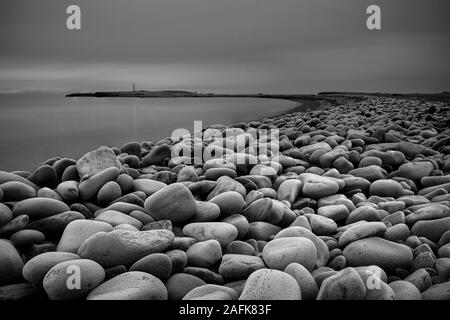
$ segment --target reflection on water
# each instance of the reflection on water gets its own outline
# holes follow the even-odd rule
[[[96,148],[101,145],[116,146],[120,147],[123,143],[130,141],[155,141],[171,135],[172,129],[185,128],[192,132],[194,120],[203,120],[203,126],[220,123],[225,124],[256,119],[293,108],[297,103],[280,100],[241,98],[165,98],[150,99],[128,98],[66,98],[62,95],[46,94],[20,94],[18,95],[0,95],[0,170],[31,170],[39,164],[52,156],[71,157],[76,159],[86,152]]]

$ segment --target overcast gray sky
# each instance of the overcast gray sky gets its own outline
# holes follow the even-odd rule
[[[404,92],[433,92],[450,91],[450,0],[169,0],[0,0],[0,92],[15,90],[74,91],[109,90],[128,90],[135,81],[138,89],[183,89],[204,92],[234,92],[313,93],[326,90]],[[82,11],[82,31],[68,31],[66,27],[66,9],[69,4],[78,4]],[[382,31],[369,31],[366,27],[366,7],[371,4],[378,4],[382,11]]]

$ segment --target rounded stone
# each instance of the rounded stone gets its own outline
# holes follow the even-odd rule
[[[329,267],[319,267],[311,272],[311,274],[316,282],[316,283],[319,289],[323,281],[324,280],[330,276],[338,273],[339,272]]]
[[[3,194],[3,202],[14,201],[20,201],[25,199],[32,198],[36,197],[36,190],[31,186],[22,182],[18,181],[11,181],[0,184],[0,188]]]
[[[261,164],[256,164],[250,171],[250,175],[256,175],[265,176],[272,180],[272,181],[276,179],[277,177],[277,171],[273,168],[272,167]]]
[[[78,182],[76,181],[64,181],[59,184],[56,189],[57,193],[61,196],[63,200],[70,203],[76,201],[79,197]]]
[[[134,141],[132,141],[127,143],[126,143],[120,148],[121,152],[126,153],[130,155],[134,155],[138,157],[142,156],[141,155],[141,147],[139,143]]]
[[[177,177],[177,182],[184,182],[186,181],[195,182],[199,181],[197,172],[194,167],[190,166],[185,166],[187,167],[184,167],[178,172]]]
[[[422,292],[429,288],[432,284],[432,280],[430,275],[427,270],[423,269],[425,268],[420,268],[412,273],[405,277],[404,280],[409,282],[416,286],[420,292]]]
[[[83,258],[91,259],[99,263],[105,267],[110,267],[122,264],[129,265],[149,254],[154,253],[162,252],[169,248],[174,239],[174,234],[168,230],[131,231],[123,230],[116,230],[109,232],[99,232],[88,238],[80,247],[78,251],[78,255]]]
[[[74,165],[70,165],[64,169],[64,170],[61,176],[61,181],[78,181],[79,177],[79,174],[75,164]]]
[[[407,225],[402,223],[399,223],[388,228],[384,234],[384,238],[387,240],[394,242],[402,241],[406,241],[410,233],[410,231]]]
[[[317,255],[315,263],[316,267],[322,267],[326,265],[329,259],[329,251],[328,247],[324,241],[309,230],[303,227],[299,226],[293,226],[284,229],[277,233],[274,239],[288,237],[303,237],[308,239],[312,241],[316,248]]]
[[[450,258],[450,243],[444,245],[438,249],[438,256],[441,258]]]
[[[245,203],[246,207],[247,207],[254,202],[264,197],[264,194],[260,191],[255,189],[250,191],[249,191],[245,197]]]
[[[36,220],[48,217],[64,212],[71,210],[68,205],[61,201],[49,198],[36,197],[20,201],[14,205],[13,209],[13,213],[14,217],[21,215],[26,215],[32,220]]]
[[[102,212],[96,216],[95,220],[98,221],[102,222],[107,223],[114,227],[121,224],[128,224],[133,226],[137,228],[137,229],[141,229],[143,225],[142,222],[137,219],[130,216],[119,211],[113,210],[107,210]]]
[[[54,266],[48,271],[43,280],[43,287],[50,300],[71,300],[83,298],[93,289],[95,288],[103,282],[105,278],[105,271],[99,264],[94,261],[86,259],[76,259],[62,262]]]
[[[221,285],[224,283],[224,279],[221,275],[216,272],[212,271],[211,269],[199,267],[187,267],[183,269],[184,274],[185,273],[190,274],[198,277],[207,283]]]
[[[10,208],[4,204],[2,203],[0,203],[0,228],[7,224],[8,223],[13,219],[13,214]]]
[[[168,292],[168,296],[169,300],[180,300],[188,293],[195,288],[202,286],[207,284],[203,280],[195,276],[189,274],[183,273],[176,273],[167,280],[166,285]]]
[[[374,208],[370,206],[365,205],[360,207],[359,207],[352,211],[345,221],[345,224],[348,225],[358,221],[379,221],[381,220],[380,213]]]
[[[46,252],[35,256],[26,263],[23,268],[22,272],[23,278],[37,287],[42,287],[42,282],[45,276],[50,269],[61,262],[74,260],[80,258],[77,254],[65,252]]]
[[[132,191],[133,191],[133,182],[134,180],[130,175],[126,174],[120,174],[116,180],[115,180],[119,185],[121,189],[122,194],[127,194]]]
[[[405,216],[404,212],[400,211],[398,211],[393,213],[392,213],[382,219],[382,222],[387,222],[392,224],[393,226],[399,224],[404,224],[405,222]]]
[[[105,222],[90,220],[76,220],[69,223],[64,230],[59,242],[56,250],[66,252],[77,253],[80,247],[86,239],[99,232],[108,232],[112,231],[113,227],[109,224]]]
[[[425,146],[418,144],[410,142],[404,141],[400,141],[402,142],[399,142],[397,147],[400,152],[413,159],[416,155],[421,154],[426,150]]]
[[[222,222],[225,222],[231,224],[236,227],[237,231],[238,229],[238,234],[237,239],[241,239],[247,234],[249,226],[249,223],[247,219],[243,215],[239,214],[234,214],[223,219]]]
[[[144,257],[137,261],[130,267],[129,271],[140,271],[145,272],[154,276],[158,278],[163,281],[166,281],[170,276],[172,272],[172,263],[171,259],[167,254],[161,253],[154,253]]]
[[[96,197],[99,191],[107,182],[111,181],[115,181],[118,177],[120,173],[119,169],[115,167],[109,167],[93,175],[86,178],[79,183],[78,187],[80,198],[87,201]]]
[[[394,180],[388,179],[382,179],[372,182],[372,183],[369,190],[370,195],[374,195],[382,197],[392,197],[397,198],[405,194],[405,191],[400,183]]]
[[[151,223],[155,222],[155,221],[150,215],[143,211],[139,210],[133,210],[128,214],[132,217],[138,220],[143,224],[145,225],[149,225]],[[146,231],[142,228],[141,229],[142,231]]]
[[[186,225],[183,229],[183,234],[186,236],[191,237],[199,241],[203,241],[213,239],[217,240],[220,244],[224,247],[229,243],[237,238],[238,232],[237,228],[233,225],[229,223],[223,222],[203,222],[199,223],[191,223]]]
[[[376,265],[386,270],[394,270],[398,268],[403,268],[407,269],[411,264],[413,260],[413,255],[411,249],[407,246],[402,244],[396,243],[377,237],[372,237],[355,241],[349,244],[343,251],[345,257],[349,266],[361,266]]]
[[[155,230],[160,229],[166,229],[172,231],[173,231],[173,227],[171,221],[169,220],[160,220],[158,221],[153,221],[146,224],[141,228],[141,231]]]
[[[296,280],[290,275],[284,272],[278,270],[264,269],[259,269],[251,274],[247,280],[241,295],[240,295],[239,300],[301,300],[301,293],[300,288]]]
[[[302,192],[303,196],[312,198],[316,199],[331,195],[337,193],[339,190],[339,185],[332,179],[327,177],[321,176],[311,173],[301,173],[299,178],[303,185]]]
[[[76,167],[80,177],[92,176],[106,169],[112,168],[119,169],[121,168],[121,163],[116,156],[121,151],[117,148],[111,148],[104,146],[100,146],[98,149],[90,151],[82,156],[81,158],[76,161]],[[75,163],[69,163],[73,161],[64,161],[68,164],[64,166],[67,166]]]
[[[120,186],[117,182],[113,181],[108,182],[102,186],[97,195],[97,200],[98,204],[102,205],[106,205],[121,197],[121,195],[122,195]]]
[[[330,235],[336,232],[337,226],[337,224],[332,219],[322,216],[314,214],[312,214],[308,216],[311,227],[313,232],[317,235],[321,236]]]
[[[9,172],[4,171],[0,171],[0,184],[11,181],[18,181],[22,182],[31,186],[36,190],[40,189],[39,188],[38,186],[29,180],[19,175]]]
[[[436,243],[446,231],[450,230],[450,217],[445,218],[437,219],[425,221],[417,221],[411,229],[411,234],[420,237],[424,237]]]
[[[0,236],[6,238],[12,234],[23,229],[29,222],[29,217],[26,215],[19,215],[9,222],[0,228]]]
[[[238,192],[232,191],[228,191],[220,194],[209,200],[209,202],[213,203],[219,206],[221,215],[224,217],[240,213],[243,208],[244,208],[245,204],[244,198]]]
[[[1,286],[13,283],[21,279],[22,271],[24,264],[18,252],[14,246],[8,241],[0,239],[0,286]]]
[[[412,213],[406,216],[405,220],[407,224],[411,226],[418,221],[428,220],[432,220],[449,217],[450,215],[450,207],[443,204],[437,203],[432,204],[428,204],[419,208]]]
[[[241,214],[246,217],[246,218],[249,222],[266,221],[267,221],[271,213],[272,208],[274,202],[270,199],[266,198],[262,198],[257,200],[253,202],[244,209]]]
[[[257,221],[249,224],[248,230],[246,236],[247,239],[251,239],[267,241],[271,240],[281,229],[281,227],[272,224],[268,222],[261,221]]]
[[[432,163],[427,161],[422,161],[420,162],[415,162],[405,163],[400,166],[398,170],[398,172],[399,176],[418,181],[419,180],[423,177],[428,176],[429,176],[434,168]]]
[[[180,183],[174,183],[156,192],[147,198],[144,205],[145,209],[149,211],[151,215],[158,220],[167,219],[171,220],[174,223],[181,223],[189,220],[195,217],[196,213],[196,203],[193,196],[187,187]]]
[[[208,180],[216,181],[218,179],[223,176],[227,176],[234,179],[237,175],[235,169],[231,168],[227,168],[223,167],[224,168],[210,168],[206,170],[205,174],[205,178]]]
[[[267,266],[273,269],[283,270],[291,263],[298,263],[304,266],[307,270],[311,271],[315,264],[317,256],[316,248],[313,242],[309,239],[302,237],[288,237],[286,238],[277,238],[267,243],[262,252],[262,257]]]
[[[28,178],[29,181],[39,186],[40,187],[44,187],[55,188],[59,182],[59,178],[56,171],[52,166],[48,165],[42,165],[37,168]]]
[[[242,293],[243,289],[245,285],[246,279],[244,280],[239,280],[228,282],[224,284],[223,285],[232,289],[236,291],[239,297]]]
[[[141,167],[147,167],[151,165],[160,165],[164,159],[172,157],[171,156],[171,150],[169,146],[165,144],[161,144],[163,145],[156,146],[142,159],[141,163]]]
[[[224,168],[226,167],[220,168],[210,168],[206,169],[205,174],[205,178],[208,180],[215,181],[221,177],[226,176],[234,179],[237,176],[234,164],[232,168]]]
[[[354,241],[361,239],[375,236],[382,235],[386,232],[387,228],[385,224],[381,222],[362,222],[364,223],[359,223],[352,226],[345,230],[339,238],[339,245],[343,247]]]
[[[27,225],[27,229],[32,229],[40,231],[46,235],[50,237],[54,236],[59,238],[63,232],[65,228],[71,221],[80,220],[80,219],[84,220],[85,218],[81,213],[74,211],[69,211],[61,213],[55,215],[32,222]]]
[[[208,285],[203,285],[195,288],[190,291],[184,296],[182,300],[237,300],[238,296],[237,292],[231,288],[226,287],[213,284],[206,284]]]
[[[191,246],[197,242],[199,242],[195,239],[190,237],[175,237],[175,238],[171,246],[170,245],[170,249],[179,249],[185,251]]]
[[[168,256],[171,261],[172,269],[172,274],[178,273],[183,271],[183,270],[187,265],[187,256],[185,252],[181,250],[177,249],[172,250],[168,251],[165,254]]]
[[[186,252],[188,260],[188,265],[196,267],[209,267],[213,265],[217,262],[222,258],[222,249],[220,243],[214,239],[198,242],[189,247]]]
[[[400,280],[399,280],[389,283],[389,285],[393,290],[395,295],[394,298],[396,300],[422,300],[422,297],[420,292],[415,285],[414,286],[411,282]]]
[[[264,261],[260,257],[238,254],[225,254],[222,259],[219,268],[218,272],[225,278],[230,279],[244,279],[248,277],[252,273],[257,270],[265,267]]]
[[[221,211],[220,207],[216,204],[210,202],[196,201],[196,214],[193,220],[193,222],[209,222],[213,221],[220,216]]]
[[[370,265],[372,266],[364,266],[354,267],[354,270],[355,269],[366,284],[366,290],[367,288],[367,284],[368,284],[367,280],[371,280],[371,284],[374,284],[373,280],[376,279],[372,276],[375,276],[377,280],[379,279],[383,282],[387,282],[388,280],[386,272],[381,268],[375,265]]]
[[[339,221],[345,219],[349,216],[350,213],[348,209],[345,205],[341,204],[336,204],[338,205],[329,205],[318,208],[317,213],[319,215],[326,217],[335,221]]]
[[[251,245],[249,243],[237,240],[230,242],[226,247],[224,251],[228,254],[237,254],[250,255],[254,255],[255,253],[255,248]]]
[[[450,243],[450,230],[448,230],[444,232],[440,238],[437,244],[438,244],[438,247],[440,247],[448,243]]]
[[[315,300],[318,293],[318,288],[316,283],[310,272],[302,265],[298,263],[291,263],[285,268],[284,272],[292,276],[297,282],[300,288],[301,292],[302,300]]]
[[[277,191],[277,199],[281,201],[285,200],[291,203],[291,204],[294,203],[297,197],[300,193],[302,189],[302,183],[300,180],[296,179],[289,179],[283,182],[282,182]]]
[[[450,281],[449,281],[433,285],[423,292],[422,293],[422,299],[425,300],[450,300]]]
[[[355,269],[351,268],[347,268],[335,274],[328,277],[324,280],[322,282],[317,296],[317,300],[362,300],[366,295],[366,287],[363,281]]]
[[[384,280],[380,279],[380,273],[374,269],[373,271],[369,270],[373,267],[369,267],[364,271],[360,270],[358,273],[362,279],[366,286],[366,291],[365,300],[395,300],[395,292]]]
[[[153,275],[144,272],[136,271],[129,271],[121,274],[103,283],[92,291],[89,294],[86,299],[89,300],[167,300],[168,295],[167,290],[162,281]]]
[[[37,243],[41,243],[45,240],[45,236],[42,232],[35,230],[20,230],[10,236],[10,241],[12,241],[13,242],[15,246],[25,246]]]
[[[168,186],[166,184],[162,182],[150,179],[136,179],[132,181],[133,186],[133,190],[136,191],[140,191],[144,192],[147,197],[148,197],[160,190]]]
[[[135,226],[128,224],[121,224],[114,226],[113,230],[123,230],[134,231],[138,231],[140,230],[135,227]]]
[[[447,279],[445,278],[450,278],[450,258],[440,258],[436,260],[435,268],[438,273],[442,278]]]
[[[228,191],[235,191],[239,193],[240,193],[244,198],[246,194],[246,190],[244,186],[239,182],[227,176],[221,176],[217,181],[217,182],[213,188],[207,195],[206,200],[208,201],[216,196],[221,193]]]
[[[49,198],[61,201],[64,201],[62,197],[55,191],[46,187],[42,188],[37,191],[37,197],[42,198]]]

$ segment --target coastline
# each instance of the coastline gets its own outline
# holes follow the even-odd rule
[[[38,304],[37,308],[10,306],[14,318],[26,310],[59,316],[93,316],[90,310],[77,305],[85,301],[146,301],[141,308],[100,307],[102,311],[123,312],[127,318],[141,311],[145,317],[171,319],[280,319],[306,316],[303,301],[390,301],[450,300],[450,58],[450,0],[422,1],[210,1],[206,0],[184,1],[1,1],[2,14],[0,84],[0,305],[9,306],[10,302]],[[312,306],[313,318],[329,313],[330,320],[343,313],[358,316],[391,314],[388,310],[375,307],[358,312],[356,306],[347,310],[337,305],[329,307]],[[54,301],[67,301],[60,313]],[[418,313],[413,306],[400,309]]]

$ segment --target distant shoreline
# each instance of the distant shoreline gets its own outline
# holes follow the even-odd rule
[[[297,102],[314,106],[321,102],[326,102],[334,104],[339,104],[350,98],[364,98],[370,96],[384,97],[403,98],[426,100],[450,102],[450,92],[434,93],[377,93],[355,92],[342,92],[336,91],[320,92],[316,94],[265,94],[261,93],[255,94],[227,94],[201,93],[179,90],[168,90],[156,91],[141,90],[137,91],[104,91],[66,94],[66,97],[70,97],[127,98],[215,98],[254,98],[277,99],[287,100]]]
[[[330,97],[324,97],[313,94],[261,94],[263,93],[255,94],[223,94],[205,93],[189,92],[191,91],[174,90],[152,91],[141,90],[139,91],[106,91],[100,92],[78,93],[67,94],[66,97],[96,97],[103,98],[107,97],[128,98],[184,98],[188,97],[193,98],[216,98],[220,97],[231,98],[257,98],[276,99],[289,100],[297,102],[299,100],[330,100]]]

